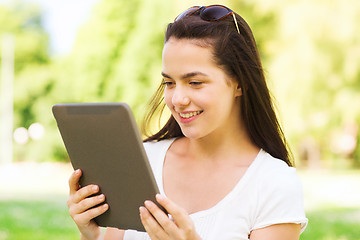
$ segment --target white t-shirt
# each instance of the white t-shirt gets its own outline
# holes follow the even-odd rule
[[[283,161],[275,158],[261,149],[257,156],[244,175],[230,193],[212,208],[191,214],[190,217],[194,222],[197,233],[201,236],[203,240],[247,240],[251,231],[271,225],[283,223],[294,223],[301,224],[301,232],[304,231],[308,221],[305,215],[303,204],[303,199],[302,186],[294,168],[289,166]],[[144,145],[157,183],[159,187],[160,193],[165,195],[163,187],[163,165],[166,153],[174,139],[157,142],[145,143]],[[148,234],[131,230],[126,230],[124,240],[150,240]]]

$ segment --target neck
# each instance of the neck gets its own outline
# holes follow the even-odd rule
[[[253,144],[248,135],[246,130],[240,123],[237,127],[233,128],[228,131],[223,131],[215,132],[205,137],[197,139],[188,139],[187,144],[188,142],[187,150],[190,155],[195,159],[210,159],[217,160],[232,159],[231,155],[238,159],[240,155],[241,156],[245,156],[257,154],[259,150],[259,148]]]

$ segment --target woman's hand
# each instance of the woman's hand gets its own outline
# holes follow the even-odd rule
[[[143,225],[152,240],[169,240],[173,239],[180,240],[200,240],[200,236],[196,233],[193,221],[192,221],[186,211],[167,198],[157,193],[156,198],[157,202],[163,206],[171,215],[173,219],[173,221],[156,205],[151,201],[145,201],[145,207],[140,207],[140,217]]]
[[[98,239],[101,235],[101,230],[99,226],[92,219],[100,215],[105,212],[108,208],[108,204],[103,204],[100,206],[93,208],[95,206],[105,201],[105,196],[102,194],[98,196],[88,197],[99,192],[99,187],[96,185],[90,185],[80,188],[79,181],[82,174],[81,170],[77,169],[71,176],[69,180],[69,184],[70,192],[69,198],[67,202],[69,209],[70,216],[71,216],[76,224],[82,235],[80,239],[85,239],[89,240]]]

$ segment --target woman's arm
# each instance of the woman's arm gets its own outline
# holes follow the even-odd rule
[[[258,229],[252,231],[250,235],[250,240],[299,240],[300,234],[300,224],[291,223],[288,223],[284,224],[278,224]]]

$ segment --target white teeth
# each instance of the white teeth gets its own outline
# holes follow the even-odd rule
[[[197,112],[185,113],[179,113],[179,115],[183,118],[189,118],[197,115],[201,113],[203,111],[195,111]]]

